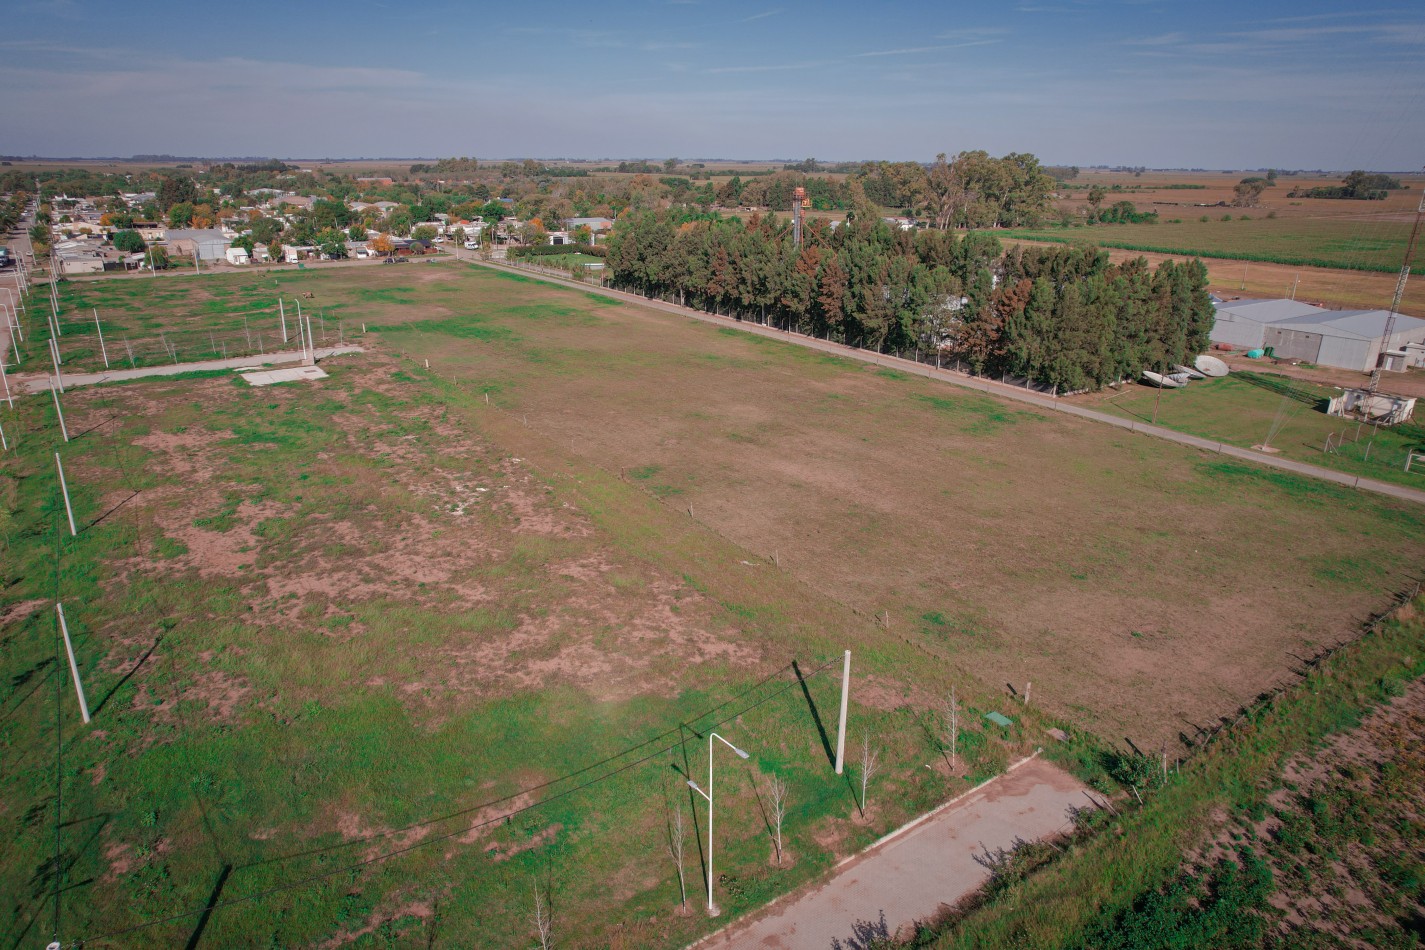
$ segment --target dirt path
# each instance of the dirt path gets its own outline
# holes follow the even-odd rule
[[[721,948],[824,950],[867,946],[869,941],[911,927],[981,886],[991,873],[980,861],[987,851],[1012,847],[1016,839],[1033,840],[1054,834],[1070,824],[1072,808],[1091,807],[1083,785],[1057,767],[1037,757],[1026,760],[1003,775],[895,833],[838,867],[830,878],[771,906],[755,917],[694,944],[702,950]]]
[[[698,320],[880,366],[1032,405],[1045,411],[1056,411],[1226,456],[1425,505],[1425,491],[1379,481],[1277,457],[1137,421],[1120,418],[1041,393],[892,356],[714,314],[630,293],[530,272],[524,268],[463,259],[478,266],[530,276],[538,280]]]

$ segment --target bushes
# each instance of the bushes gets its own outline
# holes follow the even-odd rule
[[[573,244],[563,245],[534,245],[526,247],[515,247],[510,249],[508,253],[511,258],[530,258],[565,255],[579,253],[602,258],[607,257],[608,249],[602,245]]]

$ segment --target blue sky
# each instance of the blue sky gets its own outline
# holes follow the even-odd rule
[[[1425,162],[1425,15],[1418,2],[1355,9],[1345,2],[1109,0],[1008,0],[992,3],[633,0],[523,4],[426,0],[200,3],[163,0],[8,0],[0,42],[0,153],[75,156],[151,153],[301,157],[422,156],[917,159],[968,149],[1032,152],[1048,163],[1227,168],[1415,169]]]

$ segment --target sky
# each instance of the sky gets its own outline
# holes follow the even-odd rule
[[[1031,152],[1047,164],[1163,167],[1415,170],[1425,164],[1425,8],[1419,2],[1355,6],[1339,0],[998,0],[994,2],[796,2],[792,0],[615,0],[535,3],[435,0],[252,0],[228,4],[142,0],[8,0],[0,31],[0,154],[85,157],[155,154],[305,158],[399,157],[906,160],[930,161],[941,151]]]

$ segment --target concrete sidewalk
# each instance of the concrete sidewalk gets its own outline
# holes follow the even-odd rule
[[[67,388],[116,381],[152,377],[171,376],[189,372],[231,369],[298,363],[304,358],[300,350],[265,354],[253,356],[129,369],[115,369],[101,373],[67,374],[61,369],[63,386]],[[15,392],[44,393],[49,391],[53,375],[36,376],[28,374],[24,376],[11,375],[10,382]],[[361,346],[348,345],[335,347],[318,348],[313,351],[317,359],[364,351]]]
[[[1016,839],[1033,840],[1054,834],[1071,823],[1070,808],[1091,807],[1084,785],[1057,767],[1035,756],[1018,764],[1014,769],[883,840],[838,867],[830,878],[694,945],[700,950],[744,948],[763,950],[828,950],[865,946],[869,940],[895,934],[982,886],[990,872],[975,859],[989,850],[1012,847]]]

